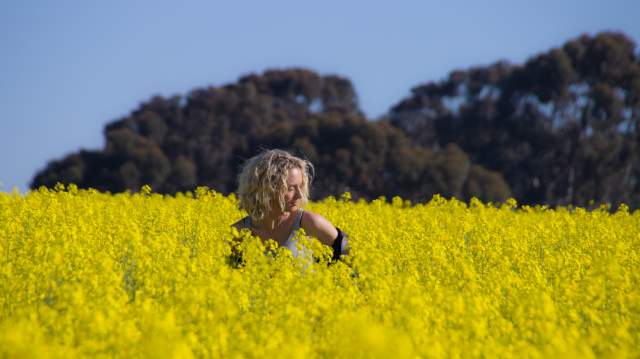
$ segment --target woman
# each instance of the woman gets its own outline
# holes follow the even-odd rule
[[[325,245],[332,247],[334,259],[339,259],[347,250],[347,242],[345,234],[320,215],[303,209],[308,202],[309,192],[309,185],[312,179],[313,165],[309,162],[294,156],[284,150],[267,150],[247,160],[243,166],[238,178],[238,187],[239,208],[247,212],[248,216],[232,224],[237,230],[248,229],[254,235],[265,241],[271,239],[275,241],[280,245],[291,250],[295,257],[299,254],[296,244],[296,231],[302,228],[306,234],[317,239]]]

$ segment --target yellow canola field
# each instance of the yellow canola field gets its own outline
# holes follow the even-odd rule
[[[351,202],[347,196],[309,204],[309,209],[320,213],[350,235],[351,255],[334,264],[326,264],[329,252],[316,242],[308,243],[318,258],[311,262],[293,258],[283,248],[267,256],[262,242],[248,237],[241,246],[245,264],[236,268],[229,263],[232,239],[229,224],[242,217],[233,196],[226,197],[204,189],[172,197],[151,193],[147,187],[140,194],[105,194],[73,187],[34,191],[25,195],[0,193],[0,357],[19,358],[73,357],[174,358],[205,357],[397,358],[515,357],[640,357],[640,213],[621,209],[611,215],[606,209],[594,210],[517,206],[513,200],[497,207],[474,200],[468,204],[435,196],[429,203],[410,205],[400,199]]]

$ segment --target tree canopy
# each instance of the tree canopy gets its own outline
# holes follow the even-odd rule
[[[640,61],[633,42],[621,33],[603,33],[592,36],[585,35],[531,58],[522,66],[503,62],[453,72],[442,81],[426,83],[413,88],[410,95],[392,107],[385,118],[375,121],[367,119],[359,108],[356,91],[348,79],[333,75],[321,75],[306,69],[281,69],[243,76],[237,82],[223,86],[195,89],[185,96],[153,97],[123,118],[108,124],[104,130],[106,146],[98,150],[82,150],[52,162],[35,176],[30,187],[52,186],[59,182],[114,192],[137,190],[146,183],[160,193],[176,193],[204,185],[226,194],[234,191],[240,163],[265,148],[285,148],[313,162],[318,176],[313,188],[314,199],[349,191],[356,197],[400,196],[415,201],[425,201],[435,194],[467,200],[474,196],[486,201],[501,201],[512,196],[522,203],[559,205],[572,204],[626,203],[636,208],[640,203],[640,162],[636,148],[640,139],[638,120],[640,105]]]
[[[640,58],[635,52],[635,44],[621,33],[602,33],[592,37],[584,35],[550,51],[532,57],[524,65],[513,65],[503,62],[451,73],[447,79],[414,87],[410,96],[402,100],[391,109],[388,119],[391,124],[400,128],[419,146],[436,149],[454,142],[469,155],[472,161],[504,176],[515,197],[522,203],[537,204],[587,206],[591,203],[628,204],[637,208],[640,200],[640,165],[637,148],[640,137],[638,126],[640,103]]]

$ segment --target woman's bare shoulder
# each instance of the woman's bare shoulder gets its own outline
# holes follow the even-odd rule
[[[310,211],[305,210],[304,213],[301,224],[305,231],[312,236],[318,238],[322,242],[326,244],[331,245],[338,234],[337,230],[333,224],[321,215]]]
[[[319,214],[305,209],[303,215],[303,219],[306,223],[314,225],[320,225],[325,224],[325,222],[330,224],[330,222],[325,218],[323,216]]]

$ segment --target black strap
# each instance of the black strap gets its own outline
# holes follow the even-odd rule
[[[345,235],[340,229],[336,227],[338,234],[332,245],[333,251],[333,255],[332,259],[334,260],[338,260],[342,254],[342,244],[346,239],[345,240]]]

